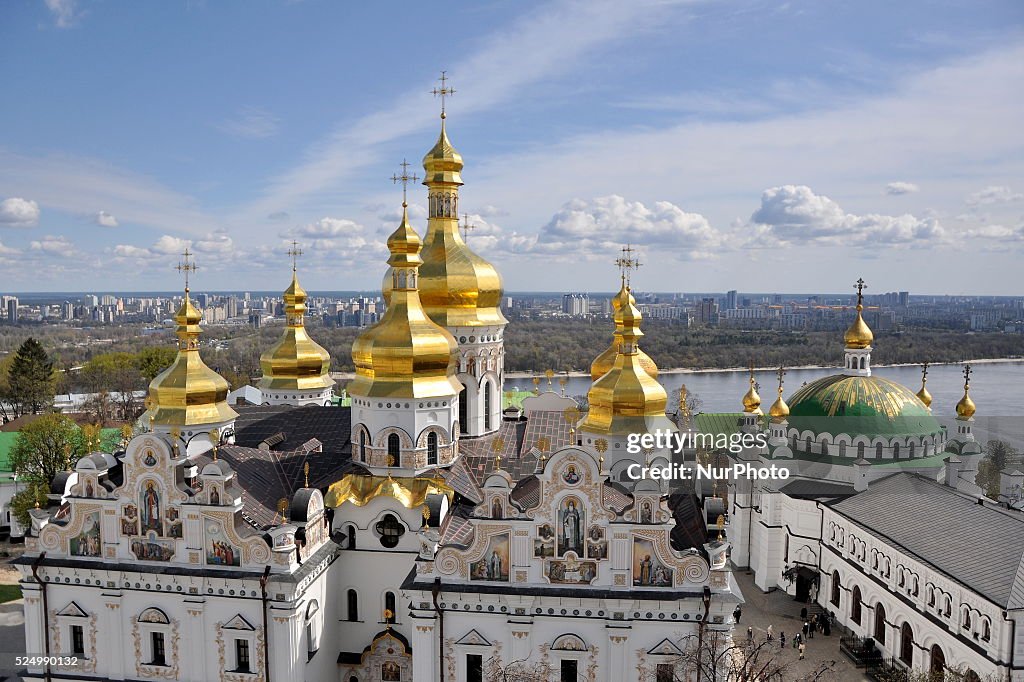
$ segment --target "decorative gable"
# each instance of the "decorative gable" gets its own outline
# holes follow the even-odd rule
[[[223,629],[228,630],[233,630],[254,631],[256,628],[240,615],[236,615],[223,625]]]
[[[651,655],[682,655],[683,651],[675,644],[666,638],[650,649],[647,653]]]
[[[457,645],[465,645],[489,647],[493,645],[485,638],[479,634],[477,630],[473,629],[456,642]]]
[[[56,614],[59,616],[87,618],[88,615],[76,602],[72,601]]]

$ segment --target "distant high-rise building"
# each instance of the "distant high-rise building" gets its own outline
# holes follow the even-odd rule
[[[583,316],[589,314],[589,298],[587,294],[579,293],[568,293],[563,295],[562,309],[565,314],[572,316]]]
[[[899,299],[899,304],[901,307],[905,307],[909,305],[909,291],[902,291],[898,293]]]
[[[18,324],[18,308],[19,302],[16,297],[11,296],[7,298],[7,319],[10,324]]]
[[[209,295],[205,293],[200,293],[195,296],[196,302],[199,308],[206,308],[209,303]]]
[[[91,309],[99,305],[99,300],[97,296],[86,294],[82,299],[83,305],[90,309]]]
[[[732,310],[737,308],[737,290],[731,290],[727,292],[725,300],[725,310]]]
[[[701,299],[697,309],[697,319],[700,324],[705,325],[714,325],[718,323],[719,309],[718,303],[714,298],[706,297]]]
[[[65,320],[69,320],[74,319],[75,315],[74,306],[70,301],[65,301],[61,306],[61,319]]]
[[[233,318],[238,316],[238,299],[236,295],[232,295],[227,298],[226,306],[228,318]]]

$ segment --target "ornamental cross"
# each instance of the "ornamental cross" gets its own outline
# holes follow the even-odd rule
[[[455,89],[447,85],[449,80],[446,75],[446,71],[442,71],[439,80],[441,84],[440,88],[436,87],[431,91],[434,96],[441,98],[441,115],[443,119],[445,116],[445,110],[446,98],[455,95]]]
[[[401,164],[402,170],[402,174],[400,175],[394,174],[391,178],[394,184],[401,182],[403,186],[403,206],[407,205],[407,186],[409,182],[416,183],[419,179],[416,174],[408,175],[408,169],[410,165],[404,158]]]
[[[965,388],[969,387],[970,377],[973,371],[970,364],[965,364],[963,374],[965,381]]]
[[[929,366],[930,362],[924,362],[922,366],[922,384],[924,384],[927,380]]]
[[[785,369],[781,366],[777,369],[778,382],[779,384],[778,389],[780,394],[782,393],[783,389],[784,380],[784,376],[786,373]]]
[[[298,248],[298,243],[296,240],[292,240],[291,244],[291,248],[286,252],[289,257],[291,257],[293,264],[293,272],[297,271],[297,258],[303,254],[302,250]]]
[[[630,279],[629,271],[638,269],[642,265],[637,257],[632,256],[637,251],[628,244],[621,249],[622,256],[615,260],[615,264],[619,269],[624,283],[628,284]]]
[[[184,274],[185,280],[185,290],[189,291],[189,275],[197,270],[197,266],[194,260],[194,254],[186,247],[182,255],[182,259],[175,268],[179,272]]]
[[[859,278],[855,284],[855,288],[857,289],[858,301],[858,305],[862,305],[863,295],[863,291],[867,286],[862,278]]]
[[[468,241],[468,233],[472,230],[477,229],[477,226],[469,223],[469,219],[468,214],[463,214],[463,221],[460,227],[463,233],[463,237],[464,241]]]

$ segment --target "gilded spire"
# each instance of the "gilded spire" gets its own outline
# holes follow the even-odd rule
[[[845,333],[844,337],[847,348],[858,349],[864,349],[869,347],[873,341],[873,333],[866,323],[863,318],[862,312],[864,308],[863,303],[863,289],[867,287],[861,277],[854,286],[857,290],[857,296],[856,317],[854,321]]]
[[[966,364],[963,371],[964,381],[964,394],[956,406],[957,419],[964,421],[971,419],[976,411],[976,405],[969,395],[970,385],[970,377],[973,371],[970,365]]]
[[[648,432],[657,428],[675,430],[674,424],[664,415],[668,397],[664,389],[642,366],[639,359],[638,341],[644,335],[641,330],[642,314],[634,304],[626,287],[627,296],[622,298],[620,343],[616,353],[614,364],[610,370],[594,382],[588,394],[590,410],[578,429],[592,433],[622,435],[637,432]]]
[[[932,401],[932,396],[926,387],[929,364],[930,363],[926,362],[922,364],[922,371],[921,388],[916,395],[926,407],[930,408]]]
[[[634,249],[628,245],[621,249],[623,255],[615,260],[615,264],[620,270],[621,287],[619,291],[611,300],[615,328],[611,345],[594,360],[591,365],[591,375],[592,381],[596,381],[613,367],[621,342],[622,332],[624,325],[622,313],[625,306],[635,305],[635,299],[632,295],[629,287],[630,271],[640,267],[641,263],[632,256]],[[649,375],[656,379],[658,375],[658,369],[656,364],[648,355],[638,348],[637,353],[639,363]]]
[[[749,367],[749,388],[742,400],[744,412],[750,414],[762,414],[760,407],[761,403],[761,399],[758,392],[754,372],[753,360]]]
[[[309,337],[304,325],[304,317],[308,295],[299,283],[297,275],[297,258],[303,254],[297,241],[292,240],[290,248],[286,252],[292,263],[292,277],[290,285],[283,293],[283,297],[286,324],[283,336],[274,346],[262,354],[260,359],[263,376],[258,385],[263,392],[282,391],[314,391],[319,394],[333,386],[334,382],[329,376],[331,361],[329,353]]]
[[[388,237],[390,286],[390,299],[386,311],[378,323],[361,334],[351,347],[357,376],[350,388],[350,394],[365,397],[411,398],[446,397],[457,395],[462,387],[456,377],[458,346],[453,336],[428,317],[421,303],[419,288],[422,241],[409,223],[407,205],[403,202],[402,218],[398,228]],[[404,186],[411,178],[404,169],[401,179]]]
[[[470,250],[459,230],[459,188],[463,183],[461,175],[463,160],[447,136],[444,106],[446,98],[454,94],[446,75],[442,72],[441,85],[432,92],[442,98],[442,115],[440,136],[423,160],[425,174],[423,183],[428,189],[428,227],[422,252],[423,264],[420,277],[420,295],[423,307],[432,320],[445,328],[502,325],[508,323],[500,309],[502,285],[500,276],[491,264]],[[385,300],[391,293],[385,290]]]
[[[196,426],[233,420],[237,415],[227,403],[228,384],[226,380],[207,366],[199,355],[199,337],[202,332],[201,326],[202,314],[192,303],[190,297],[189,276],[198,269],[191,252],[186,248],[176,269],[184,275],[185,284],[183,301],[175,316],[178,353],[172,365],[155,377],[149,385],[150,411],[150,424],[165,426]]]
[[[769,415],[774,422],[780,422],[785,421],[788,417],[790,412],[789,407],[783,397],[783,392],[785,369],[780,366],[777,371],[778,381],[777,398],[771,406],[769,411]]]

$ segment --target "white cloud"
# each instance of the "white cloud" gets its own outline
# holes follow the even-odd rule
[[[776,243],[798,245],[869,246],[880,244],[928,246],[943,241],[945,231],[934,217],[918,218],[912,215],[891,216],[874,214],[857,215],[844,212],[836,202],[826,196],[816,194],[807,186],[784,185],[763,191],[760,208],[751,215],[751,222],[763,227],[751,242],[763,244],[766,239]]]
[[[244,107],[236,117],[225,121],[217,125],[218,129],[233,136],[251,139],[261,139],[270,137],[276,134],[279,128],[279,119],[263,109],[255,107]]]
[[[967,198],[966,203],[971,206],[989,205],[1013,202],[1018,201],[1024,198],[1024,194],[1015,192],[1006,186],[989,186],[981,190],[972,194]]]
[[[328,217],[324,217],[314,222],[301,227],[297,231],[298,235],[305,237],[320,238],[329,238],[344,235],[352,236],[362,234],[365,230],[363,226],[349,219],[341,219]]]
[[[116,217],[108,212],[100,209],[95,215],[94,220],[96,224],[105,227],[118,227],[119,223]]]
[[[19,254],[20,250],[15,248],[9,247],[0,242],[0,256],[7,256]]]
[[[42,252],[46,254],[64,257],[71,257],[75,252],[75,247],[66,237],[62,236],[47,235],[39,240],[30,242],[30,250]]]
[[[513,252],[555,255],[569,259],[583,257],[612,258],[625,242],[654,250],[671,251],[676,257],[701,258],[710,257],[724,242],[721,234],[714,230],[703,215],[687,212],[672,203],[664,201],[655,202],[649,207],[640,202],[627,200],[617,194],[588,200],[575,199],[565,204],[536,235],[510,234],[503,242],[504,246]]]
[[[208,253],[228,253],[234,251],[234,244],[232,239],[224,233],[215,233],[209,234],[202,238],[195,241],[194,245],[197,252]]]
[[[56,26],[60,28],[67,28],[73,25],[75,21],[78,17],[77,0],[45,0],[45,4],[53,15]]]
[[[168,255],[181,255],[185,249],[191,247],[193,241],[167,235],[162,235],[153,245],[151,250],[157,254]]]
[[[895,182],[891,182],[886,185],[885,192],[888,195],[901,195],[919,192],[919,186],[913,183],[898,181]]]
[[[5,225],[11,227],[29,227],[37,225],[40,217],[40,210],[36,201],[15,197],[11,197],[0,202],[0,225]]]
[[[150,258],[155,255],[148,249],[131,245],[123,244],[119,244],[114,247],[113,252],[115,256],[125,258]]]

